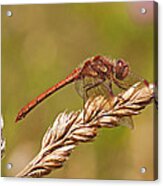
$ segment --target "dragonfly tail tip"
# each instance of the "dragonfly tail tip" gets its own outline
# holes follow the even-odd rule
[[[21,119],[17,116],[15,120],[15,124],[16,123]]]

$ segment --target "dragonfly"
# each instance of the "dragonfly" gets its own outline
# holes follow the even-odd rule
[[[113,59],[113,60],[107,57],[101,55],[97,55],[87,59],[84,62],[81,66],[75,69],[63,80],[57,83],[53,86],[42,93],[26,105],[19,111],[17,116],[15,122],[17,122],[21,120],[38,105],[52,94],[71,83],[75,83],[75,85],[76,89],[80,96],[82,96],[85,102],[92,94],[93,91],[94,95],[99,94],[104,94],[100,92],[103,88],[104,91],[106,96],[107,93],[107,97],[113,97],[114,95],[113,88],[113,84],[117,87],[122,90],[126,90],[127,89],[135,83],[134,82],[141,81],[140,80],[140,79],[137,75],[133,83],[128,82],[130,81],[125,81],[125,79],[134,79],[128,63],[123,59]]]

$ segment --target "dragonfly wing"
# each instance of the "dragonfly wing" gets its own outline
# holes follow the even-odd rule
[[[131,71],[128,75],[124,80],[124,82],[128,83],[129,85],[130,86],[131,86],[136,83],[139,82],[143,82],[144,84],[144,78],[140,76],[134,72]]]
[[[83,83],[83,79],[79,79],[81,80],[76,80],[75,83],[75,89],[78,94],[81,98],[84,98],[84,93],[83,86],[84,88]]]
[[[83,99],[83,105],[85,105],[86,101],[91,97],[104,96],[105,98],[109,98],[109,93],[108,89],[107,82],[103,81],[105,80],[99,78],[85,77],[85,78],[78,80],[76,80],[75,84],[75,88],[77,92]],[[86,112],[85,110],[84,114]]]
[[[100,80],[102,79],[96,78],[87,77],[79,80],[76,80],[75,85],[76,90],[78,93],[83,99],[83,104],[84,106],[88,98],[92,96],[95,97],[101,95],[108,99],[111,98],[110,91],[112,91],[111,82],[111,80],[110,79],[106,79],[105,81]],[[132,118],[126,116],[119,119],[118,125],[123,126],[125,126],[132,129],[134,128],[134,126]],[[85,120],[85,116],[86,110],[84,110],[84,118]]]
[[[85,78],[78,80],[76,80],[75,84],[75,88],[78,94],[86,101],[88,98],[93,96],[93,97],[101,95],[107,97],[108,97],[108,92],[107,87],[105,83],[107,83],[104,80],[99,78],[85,77]]]
[[[94,85],[94,83],[95,83],[93,78],[88,78],[86,77],[75,81],[75,87],[76,91],[79,95],[84,101],[87,101],[88,98],[94,95],[92,91],[90,90],[89,92],[88,90],[86,95],[86,91],[89,87],[90,87]]]
[[[121,118],[120,119],[118,123],[118,125],[127,127],[131,129],[134,129],[134,123],[132,117],[129,116],[125,116]]]
[[[115,76],[113,77],[114,87],[113,89],[117,89],[118,88],[122,90],[126,90],[136,83],[139,82],[140,82],[144,83],[144,79],[136,74],[132,72],[130,72],[126,78],[122,80],[117,79]]]
[[[83,120],[85,120],[86,113],[87,111],[85,110],[85,106],[84,108],[86,101],[90,98],[88,97],[96,96],[97,94],[97,87],[95,87],[94,86],[95,83],[96,85],[96,81],[92,78],[84,77],[86,78],[79,79],[81,80],[76,80],[75,83],[75,88],[80,97],[83,99],[83,105],[84,111],[83,116]],[[95,88],[91,88],[89,87],[93,87]]]

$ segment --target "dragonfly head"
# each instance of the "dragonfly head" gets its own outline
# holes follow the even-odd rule
[[[122,80],[128,76],[129,72],[129,67],[128,63],[124,60],[122,59],[118,59],[116,62],[114,69],[115,75],[117,79]]]

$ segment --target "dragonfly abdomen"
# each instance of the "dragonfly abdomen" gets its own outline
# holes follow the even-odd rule
[[[55,92],[66,85],[71,83],[77,79],[81,77],[80,76],[81,68],[77,68],[79,69],[76,69],[68,76],[63,80],[59,82],[41,94],[34,99],[21,109],[18,114],[15,121],[17,122],[18,121],[22,119],[34,108],[40,103]]]

